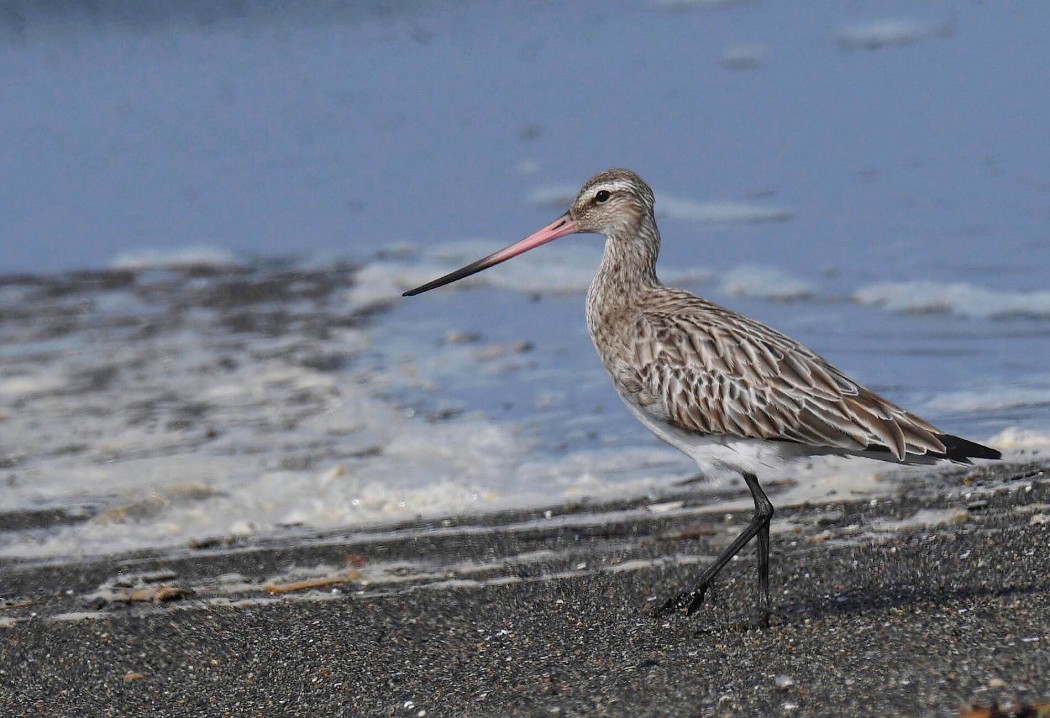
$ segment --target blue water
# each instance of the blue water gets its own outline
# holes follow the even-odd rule
[[[1,274],[107,266],[122,255],[199,246],[228,250],[239,257],[368,258],[406,244],[421,248],[476,236],[507,244],[547,222],[560,211],[527,201],[535,190],[580,183],[597,170],[622,164],[641,172],[661,193],[698,202],[744,201],[787,208],[792,218],[773,223],[707,224],[664,218],[664,266],[700,266],[718,275],[746,264],[773,266],[816,287],[810,301],[789,304],[731,296],[714,285],[693,287],[804,340],[873,388],[921,405],[953,390],[1048,390],[1046,316],[971,318],[961,312],[903,315],[849,301],[865,285],[888,281],[962,282],[991,291],[1037,292],[1050,286],[1050,143],[1045,142],[1045,118],[1050,115],[1050,15],[1040,3],[904,2],[664,2],[392,3],[128,3],[104,0],[93,4],[5,2],[0,17]],[[530,303],[522,293],[486,288],[397,304],[375,331],[390,346],[423,353],[451,327],[482,333],[486,339],[530,341],[525,370],[493,377],[455,366],[435,369],[441,392],[401,399],[522,419],[543,391],[565,397],[546,423],[563,426],[573,405],[597,404],[622,417],[586,342],[579,294]],[[1050,423],[1039,402],[1024,409],[936,415],[984,437],[1009,424]],[[758,46],[751,67],[732,67],[724,58],[742,45]]]
[[[0,169],[4,176],[2,271],[43,271],[106,265],[118,254],[146,247],[219,246],[250,256],[279,254],[366,255],[387,244],[477,236],[516,238],[547,217],[522,200],[535,185],[554,182],[576,185],[599,168],[632,166],[661,191],[705,200],[770,195],[796,212],[793,222],[714,236],[714,244],[667,243],[667,258],[712,254],[728,266],[775,251],[777,263],[793,268],[847,267],[859,277],[976,277],[996,287],[1046,286],[1050,156],[1043,119],[1050,113],[1050,15],[1039,3],[901,2],[743,2],[670,11],[657,2],[469,3],[452,8],[430,3],[316,4],[285,11],[280,3],[148,3],[144,8],[114,0],[90,4],[9,2],[1,16]],[[873,50],[844,48],[838,36],[857,25],[886,19],[911,21],[922,38]],[[721,55],[741,43],[760,43],[769,57],[755,69],[727,69]],[[533,175],[518,171],[523,160],[536,163]]]

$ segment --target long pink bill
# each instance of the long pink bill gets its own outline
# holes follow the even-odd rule
[[[456,281],[508,260],[527,251],[577,231],[577,226],[567,213],[550,224],[516,243],[468,265],[409,291],[402,293],[405,297],[414,296]]]

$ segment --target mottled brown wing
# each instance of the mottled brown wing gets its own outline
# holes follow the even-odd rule
[[[638,317],[627,347],[634,376],[620,376],[644,407],[680,429],[698,433],[790,441],[809,445],[854,451],[884,448],[902,461],[906,455],[944,454],[945,449],[935,427],[853,382],[827,362],[797,342],[760,323],[683,292],[671,296],[670,307],[650,308]]]

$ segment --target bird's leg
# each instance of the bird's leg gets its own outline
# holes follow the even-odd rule
[[[755,512],[746,528],[691,585],[678,594],[672,597],[654,611],[653,615],[658,616],[671,610],[682,610],[689,616],[698,609],[710,584],[723,567],[754,537],[758,535],[758,599],[759,611],[765,617],[760,619],[763,624],[767,623],[771,607],[769,592],[769,525],[774,512],[774,508],[762,490],[755,475],[751,473],[744,473],[743,478],[751,493],[755,503]]]
[[[773,508],[766,498],[767,512],[765,522],[760,526],[757,536],[758,582],[758,594],[757,598],[758,614],[758,622],[763,627],[768,627],[770,616],[772,612],[772,606],[769,591],[769,565],[770,543],[770,521],[773,514]],[[756,496],[756,517],[761,510],[758,506],[758,500]]]

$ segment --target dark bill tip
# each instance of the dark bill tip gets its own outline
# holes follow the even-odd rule
[[[411,297],[454,282],[474,274],[555,239],[576,232],[577,228],[576,222],[566,213],[550,224],[522,240],[516,243],[457,270],[403,293],[402,297]]]

